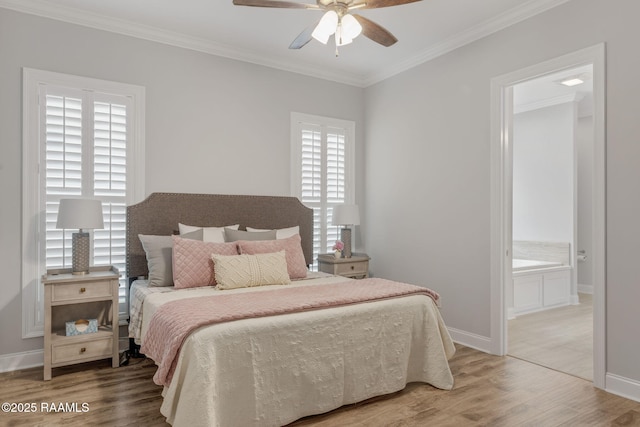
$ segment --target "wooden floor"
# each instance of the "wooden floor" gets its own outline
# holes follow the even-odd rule
[[[571,305],[519,316],[515,319],[508,321],[508,354],[516,357],[592,381],[593,377],[593,304],[592,295],[580,293],[579,298],[580,305]]]
[[[457,352],[450,363],[456,382],[453,391],[443,391],[424,384],[409,384],[405,390],[391,395],[344,407],[330,413],[298,420],[293,426],[521,426],[640,426],[640,404],[596,389],[587,381],[514,358],[493,356],[465,347],[457,346]],[[80,412],[84,403],[88,404],[88,412],[66,413],[44,413],[39,410],[31,414],[0,413],[0,426],[167,426],[159,412],[161,401],[161,388],[153,384],[152,377],[156,369],[154,364],[146,359],[137,359],[128,366],[112,369],[108,361],[96,362],[79,367],[54,369],[54,378],[47,382],[42,382],[42,369],[32,369],[0,374],[0,402],[42,404],[77,403]]]

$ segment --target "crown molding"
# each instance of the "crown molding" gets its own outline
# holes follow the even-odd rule
[[[0,0],[0,7],[20,12],[129,36],[254,64],[305,75],[358,87],[367,87],[475,41],[571,0],[531,0],[523,5],[519,6],[428,48],[416,55],[395,65],[367,75],[363,75],[342,71],[338,72],[328,71],[312,65],[304,65],[275,55],[271,52],[267,55],[259,52],[243,49],[220,43],[129,21],[117,19],[68,7],[53,4],[49,1],[37,0]]]
[[[271,53],[267,55],[254,51],[241,49],[228,45],[212,41],[137,23],[57,5],[53,6],[50,2],[38,0],[0,0],[0,7],[24,13],[124,35],[177,47],[263,66],[354,86],[362,87],[363,75],[341,71],[337,72],[323,70],[319,67],[297,63]]]
[[[553,106],[562,104],[567,103],[576,102],[580,102],[584,98],[583,94],[574,93],[570,93],[540,100],[518,105],[514,105],[513,113],[517,114],[530,111]]]
[[[377,72],[370,74],[362,84],[367,87],[443,55],[485,37],[565,3],[571,0],[531,0],[521,6],[514,8],[455,35],[441,42],[431,46],[420,53],[391,67],[387,67]]]

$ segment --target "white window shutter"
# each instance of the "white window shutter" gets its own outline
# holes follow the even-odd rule
[[[56,228],[57,214],[60,199],[66,197],[77,197],[82,195],[82,93],[78,92],[69,96],[45,94],[44,98],[46,103],[45,110],[44,130],[45,140],[45,192],[46,196],[45,205],[45,269],[60,268],[70,264],[71,252],[71,233]]]
[[[75,230],[60,230],[56,228],[57,215],[60,199],[68,197],[85,197],[101,200],[103,208],[104,229],[93,230],[92,265],[113,265],[121,272],[120,301],[120,313],[126,313],[126,216],[127,194],[127,154],[129,101],[127,97],[101,94],[52,86],[42,88],[46,92],[45,121],[45,142],[44,147],[46,163],[44,199],[46,206],[46,232],[44,254],[46,269],[71,267],[71,235]]]
[[[120,290],[121,312],[127,312],[126,301],[126,215],[127,193],[127,160],[128,128],[128,115],[130,111],[127,97],[109,97],[97,95],[94,102],[93,175],[93,187],[94,197],[102,200],[104,224],[104,229],[94,230],[94,252],[93,261],[95,265],[115,265],[121,274]]]
[[[71,235],[75,230],[60,230],[56,228],[57,216],[60,199],[70,197],[94,198],[102,201],[105,229],[93,232],[92,265],[114,264],[121,272],[120,307],[120,320],[126,319],[128,312],[126,297],[125,244],[126,206],[140,201],[144,196],[144,143],[145,89],[141,86],[27,68],[23,68],[23,137],[22,260],[21,264],[22,288],[22,337],[27,338],[42,336],[44,320],[44,288],[39,281],[47,269],[71,267]]]
[[[314,209],[314,268],[317,267],[317,254],[329,252],[340,234],[339,228],[331,225],[333,206],[345,203],[353,203],[353,166],[352,148],[354,135],[354,124],[351,122],[292,113],[292,152],[297,154],[292,157],[294,171],[291,177],[300,181],[292,183],[293,195],[297,196],[307,206]]]

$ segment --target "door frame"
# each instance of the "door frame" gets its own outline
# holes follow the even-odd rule
[[[592,230],[594,274],[593,317],[593,353],[594,369],[593,382],[596,387],[604,389],[606,372],[606,248],[605,244],[606,228],[605,169],[606,165],[605,150],[606,141],[605,114],[606,103],[605,70],[605,44],[601,43],[563,56],[493,78],[491,82],[491,244],[490,248],[491,306],[491,333],[492,353],[503,356],[507,351],[507,285],[512,279],[511,255],[512,251],[512,184],[513,85],[556,72],[589,64],[593,65],[594,126],[594,161],[592,195]]]

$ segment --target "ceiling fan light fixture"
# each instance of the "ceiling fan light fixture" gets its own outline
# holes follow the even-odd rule
[[[343,16],[341,20],[342,36],[352,40],[359,36],[362,32],[362,27],[360,23],[356,19],[356,18],[351,15],[347,14],[348,15]]]
[[[394,45],[398,40],[393,34],[378,24],[358,14],[351,15],[352,11],[358,9],[369,9],[384,8],[418,2],[422,0],[317,0],[313,3],[308,0],[233,0],[234,5],[243,6],[292,9],[303,9],[324,11],[323,16],[314,23],[303,30],[290,44],[289,49],[300,49],[314,39],[326,45],[331,36],[335,34],[336,53],[337,55],[337,47],[350,43],[361,34],[374,42],[386,47]]]
[[[335,35],[335,39],[337,47],[346,45],[352,43],[353,39],[360,35],[362,31],[362,27],[360,23],[351,15],[344,15],[340,20],[337,27]]]
[[[340,25],[338,25],[338,26],[335,33],[335,42],[337,47],[343,46],[352,43],[353,39],[349,38],[345,33],[344,28]]]
[[[312,37],[322,43],[327,44],[329,37],[335,33],[338,26],[339,19],[337,14],[334,10],[330,10],[325,13],[316,27],[312,33]]]

